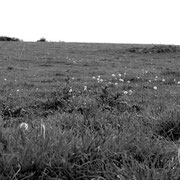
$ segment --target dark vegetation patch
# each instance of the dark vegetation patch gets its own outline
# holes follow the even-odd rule
[[[180,77],[180,71],[168,70],[166,70],[162,72],[161,75],[166,76]]]
[[[162,120],[158,122],[156,129],[156,133],[161,136],[167,139],[168,140],[172,141],[176,141],[179,140],[180,136],[180,116],[179,112],[173,111],[172,112],[168,112],[168,114],[167,115],[162,117],[163,118]]]
[[[150,48],[136,47],[134,47],[126,50],[132,53],[148,54],[155,53],[171,53],[180,52],[180,50],[179,46],[165,45],[156,45]]]
[[[2,36],[0,36],[0,41],[16,41],[14,42],[20,41],[20,39],[12,37]]]

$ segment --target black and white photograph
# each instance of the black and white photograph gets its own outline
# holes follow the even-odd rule
[[[180,1],[176,0],[0,0],[0,149],[0,180],[180,180],[180,22]]]

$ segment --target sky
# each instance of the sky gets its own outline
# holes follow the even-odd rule
[[[15,37],[25,41],[36,41],[43,37],[48,41],[82,42],[111,43],[125,43],[148,44],[173,44],[180,45],[180,25],[179,21],[180,17],[180,12],[179,8],[180,2],[179,0],[0,0],[0,23],[1,21],[0,30],[0,36],[4,36]]]

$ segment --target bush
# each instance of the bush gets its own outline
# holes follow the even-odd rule
[[[46,42],[46,40],[43,36],[43,38],[40,39],[36,42]]]
[[[0,36],[0,41],[20,41],[20,39],[12,37]]]

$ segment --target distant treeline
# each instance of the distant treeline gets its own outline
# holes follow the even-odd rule
[[[0,36],[0,41],[20,41],[20,39],[12,37]]]

